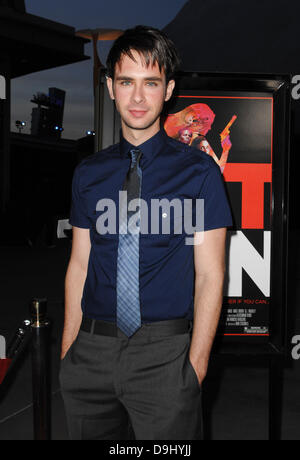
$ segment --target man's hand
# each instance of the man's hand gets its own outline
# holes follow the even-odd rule
[[[205,378],[207,373],[208,361],[209,360],[197,360],[191,356],[191,353],[189,353],[189,359],[192,366],[193,367],[198,379],[199,384],[202,385],[203,381]]]
[[[60,358],[62,361],[65,357],[71,345],[68,347],[63,347],[65,348],[61,350],[61,354]]]

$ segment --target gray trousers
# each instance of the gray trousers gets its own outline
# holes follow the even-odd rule
[[[155,329],[143,325],[130,339],[121,333],[119,337],[115,337],[93,334],[80,330],[77,338],[62,361],[59,377],[65,406],[70,438],[74,440],[121,440],[125,439],[148,440],[202,440],[202,408],[201,399],[202,391],[195,371],[189,359],[191,332],[167,336],[160,336]]]

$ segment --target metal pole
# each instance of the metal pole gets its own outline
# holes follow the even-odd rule
[[[95,133],[94,146],[94,150],[95,152],[99,151],[100,140],[99,137],[99,121],[100,117],[99,110],[99,80],[100,82],[99,70],[102,64],[101,64],[98,53],[97,46],[99,36],[99,32],[95,31],[97,32],[92,33],[93,49],[93,83],[94,105],[94,129]]]
[[[283,386],[283,371],[284,363],[283,356],[279,355],[275,355],[270,357],[269,358],[269,440],[273,441],[276,440],[281,440],[282,428],[282,408]]]
[[[30,324],[32,323],[28,320],[24,320],[21,327],[18,328],[8,346],[6,352],[6,359],[0,360],[1,369],[0,370],[0,379],[1,391],[0,398],[5,395],[8,386],[10,381],[12,380],[17,360],[20,359],[23,353],[26,349],[31,340],[31,329]]]
[[[94,152],[98,152],[101,148],[101,128],[100,124],[101,116],[100,111],[101,113],[100,92],[100,88],[99,84],[95,87],[94,92],[94,129],[95,133],[94,146]]]
[[[33,411],[34,433],[34,440],[50,440],[50,391],[48,344],[49,346],[49,322],[46,318],[47,308],[47,299],[41,299],[33,298],[30,305],[31,313],[31,319],[32,337],[31,344],[32,366]]]
[[[24,320],[23,323],[22,327],[18,328],[13,338],[8,346],[7,350],[6,355],[7,358],[12,360],[19,355],[20,351],[24,345],[24,340],[29,330],[29,325],[30,327],[31,323],[29,320]]]

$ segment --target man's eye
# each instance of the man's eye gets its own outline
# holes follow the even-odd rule
[[[148,82],[146,83],[150,86],[157,86],[157,83],[155,82]]]
[[[123,81],[122,80],[121,85],[126,86],[127,86],[132,82],[128,81]]]

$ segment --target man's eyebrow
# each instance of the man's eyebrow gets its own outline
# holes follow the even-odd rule
[[[164,80],[160,77],[154,76],[153,77],[149,77],[145,78],[145,80],[150,81],[150,80],[153,81],[160,81]]]
[[[115,80],[133,80],[133,78],[125,76],[121,76],[123,75],[116,77]]]
[[[120,75],[114,79],[118,81],[122,80],[126,80],[133,81],[134,79],[135,78]],[[143,79],[146,81],[160,81],[164,80],[160,77],[154,76],[152,77],[147,77]]]

